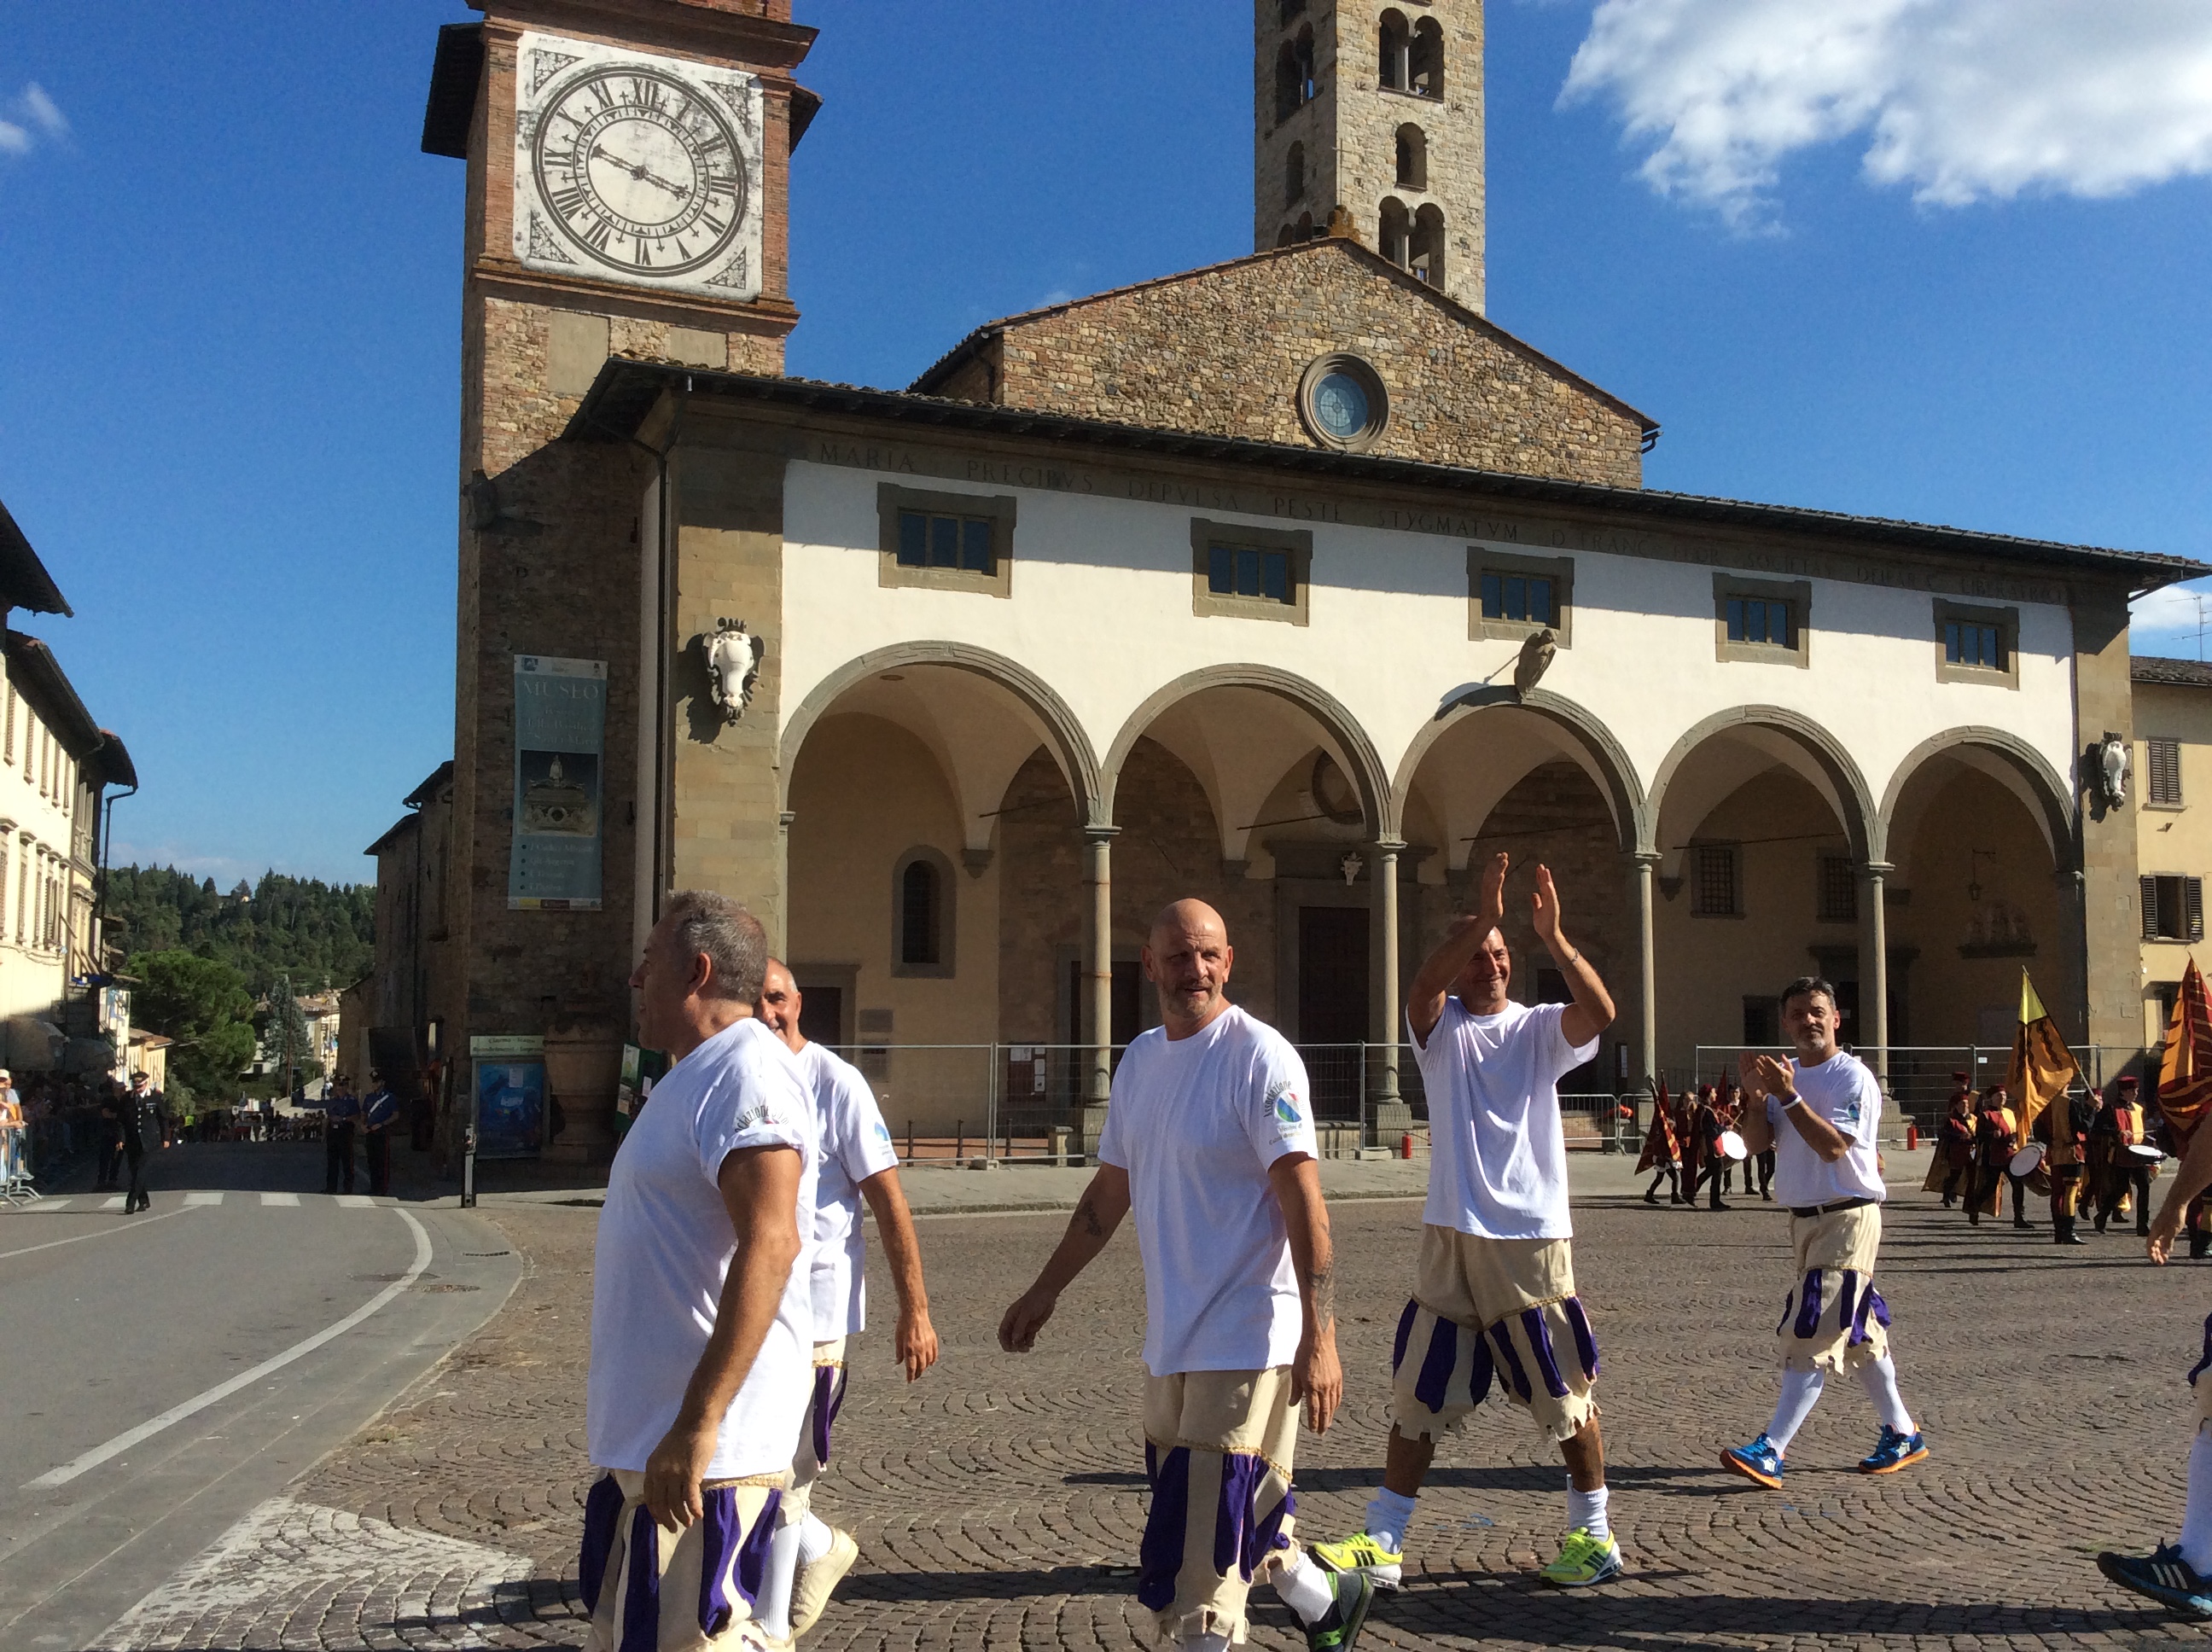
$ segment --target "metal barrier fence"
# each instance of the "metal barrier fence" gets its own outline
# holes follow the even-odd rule
[[[2008,1043],[2000,1046],[1864,1047],[1853,1052],[1881,1072],[1886,1057],[1887,1089],[1896,1111],[1899,1133],[1909,1122],[1924,1133],[1931,1131],[1948,1110],[1948,1098],[1956,1086],[1953,1073],[1965,1072],[1977,1091],[2004,1081],[2013,1048]],[[2095,1090],[2129,1071],[2145,1078],[2147,1089],[2154,1088],[2157,1054],[2135,1046],[2086,1046],[2071,1051],[2081,1068],[2081,1081]],[[1697,1046],[1692,1084],[1714,1082],[1736,1071],[1736,1060],[1745,1046]],[[1786,1046],[1757,1052],[1785,1056],[1791,1053]],[[1676,1074],[1668,1073],[1669,1086],[1675,1084]]]
[[[866,1077],[904,1163],[950,1165],[1026,1161],[1062,1163],[1087,1151],[1099,1121],[1091,1102],[1097,1049],[1085,1044],[884,1044],[840,1047],[837,1051]],[[1345,1155],[1358,1149],[1425,1151],[1427,1145],[1427,1099],[1411,1047],[1398,1048],[1396,1111],[1382,1090],[1389,1046],[1373,1044],[1297,1045],[1314,1091],[1313,1105],[1324,1155]],[[1635,1145],[1632,1117],[1624,1118],[1619,1097],[1581,1093],[1560,1097],[1570,1147],[1613,1151]],[[1115,1046],[1108,1057],[1116,1066],[1126,1046]]]

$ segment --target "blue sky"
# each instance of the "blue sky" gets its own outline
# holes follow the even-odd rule
[[[451,747],[461,165],[416,149],[435,27],[473,15],[447,0],[332,6],[84,0],[9,9],[0,70],[0,493],[77,610],[27,621],[136,756],[145,790],[117,809],[117,859],[170,861],[228,880],[268,866],[336,879],[371,875],[361,852]],[[1859,0],[1808,9],[1790,0],[1492,0],[1489,15],[1491,316],[1662,422],[1649,484],[2212,558],[2210,131],[2185,70],[2211,52],[2201,4],[2144,0],[2142,19],[2075,39],[2051,21],[2104,9],[2019,0],[2017,30],[1965,0],[1942,48],[1867,24],[1786,56],[1802,83],[1771,76],[1743,21],[1897,12]],[[1228,0],[1132,0],[1116,7],[798,0],[823,35],[803,75],[828,103],[794,161],[793,372],[902,386],[976,322],[1039,303],[1250,251],[1250,8]],[[2051,108],[2049,88],[2099,52],[2130,93],[2127,110]],[[2160,609],[2138,651],[2197,649],[2188,600]],[[2024,118],[2051,143],[2000,142]]]

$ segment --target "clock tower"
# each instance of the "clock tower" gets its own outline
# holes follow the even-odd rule
[[[790,0],[473,0],[483,18],[440,30],[421,147],[466,162],[461,275],[461,414],[458,481],[458,632],[452,865],[460,869],[439,904],[453,980],[429,984],[430,1010],[449,1043],[465,1035],[540,1035],[556,1021],[627,1019],[623,982],[637,930],[652,921],[650,809],[639,788],[649,780],[654,693],[641,680],[657,500],[667,494],[668,464],[636,442],[563,440],[610,356],[643,357],[707,369],[780,375],[786,337],[799,319],[787,289],[788,157],[820,103],[793,78],[816,34],[790,21]],[[584,799],[552,826],[528,802],[546,787],[549,759]]]
[[[1255,251],[1328,234],[1332,218],[1390,260],[1479,313],[1485,305],[1486,223],[1483,0],[1255,0]]]

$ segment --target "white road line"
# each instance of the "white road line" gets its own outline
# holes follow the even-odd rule
[[[137,1231],[150,1223],[168,1219],[185,1213],[185,1207],[181,1206],[156,1216],[149,1216],[124,1226],[104,1227],[95,1231],[5,1252],[0,1252],[0,1260],[73,1243]]]
[[[73,1202],[70,1197],[64,1197],[44,1199],[36,1205],[30,1207],[33,1211],[51,1212],[68,1207]]]
[[[356,1194],[342,1194],[334,1196],[337,1207],[347,1209],[372,1209],[375,1207],[374,1200],[369,1195]]]
[[[104,1211],[116,1212],[124,1210],[126,1204],[127,1195],[117,1195],[107,1199],[101,1204],[100,1208]]]
[[[300,1194],[294,1193],[263,1192],[260,1195],[260,1202],[263,1206],[299,1206],[301,1203]]]
[[[415,1256],[409,1271],[350,1315],[277,1354],[92,1449],[70,1462],[23,1484],[24,1490],[47,1490],[58,1487],[204,1409],[252,1384],[328,1343],[368,1319],[410,1286],[426,1269],[433,1253],[428,1233],[410,1212],[394,1211],[415,1235]],[[297,1204],[297,1195],[264,1194],[264,1200],[287,1200]]]
[[[224,1193],[221,1191],[194,1191],[185,1193],[183,1203],[186,1206],[216,1206],[223,1204]]]

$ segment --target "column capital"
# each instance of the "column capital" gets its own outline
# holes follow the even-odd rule
[[[1640,868],[1656,868],[1664,859],[1663,853],[1656,849],[1645,849],[1640,848],[1631,853],[1628,858]]]
[[[1362,846],[1364,852],[1373,856],[1395,855],[1403,852],[1408,846],[1406,841],[1395,838],[1376,838]]]
[[[1109,823],[1086,823],[1082,829],[1085,838],[1094,843],[1109,842],[1118,835],[1121,829],[1115,825]]]
[[[1896,870],[1894,864],[1883,861],[1869,861],[1860,862],[1856,870],[1871,878],[1880,880]]]

